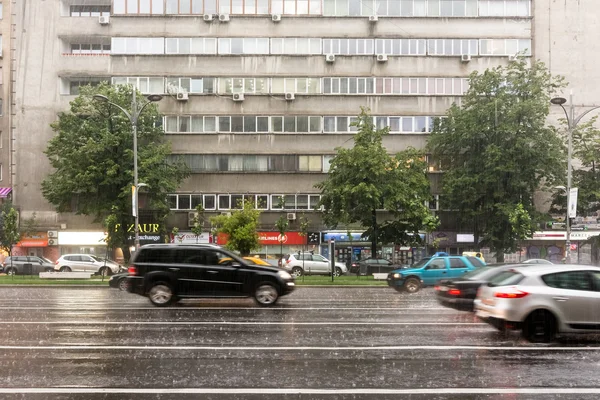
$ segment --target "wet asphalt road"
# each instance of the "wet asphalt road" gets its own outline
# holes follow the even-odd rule
[[[258,308],[251,299],[189,301],[170,308],[154,308],[145,298],[108,288],[48,287],[0,287],[0,399],[265,399],[527,399],[596,399],[600,397],[600,338],[595,336],[567,337],[548,345],[532,345],[522,340],[516,333],[504,337],[469,314],[444,308],[436,303],[431,288],[412,295],[400,294],[386,288],[300,288],[272,308]]]

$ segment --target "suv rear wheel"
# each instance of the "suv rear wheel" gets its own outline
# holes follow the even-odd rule
[[[101,267],[99,271],[99,274],[104,277],[109,276],[110,276],[112,271],[111,271],[109,267]]]
[[[336,267],[335,270],[334,275],[335,277],[339,277],[339,276],[343,275],[343,273],[341,269],[342,268]]]
[[[159,307],[163,307],[167,306],[173,302],[175,297],[172,289],[170,285],[164,282],[154,282],[148,293],[148,297],[152,304]]]
[[[293,267],[291,273],[291,275],[295,277],[296,278],[302,276],[304,273],[303,269],[300,267]]]
[[[60,272],[70,272],[72,271],[70,267],[66,266],[64,266],[60,268]]]
[[[16,268],[9,268],[7,271],[7,275],[17,275],[17,273],[18,273]]]
[[[278,291],[274,284],[268,282],[264,282],[257,285],[254,296],[256,302],[261,306],[269,306],[273,305],[277,302],[279,295]]]

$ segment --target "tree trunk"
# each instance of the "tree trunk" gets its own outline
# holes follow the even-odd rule
[[[496,258],[498,263],[503,263],[504,261],[504,251],[502,250],[498,250],[500,251],[496,251]]]
[[[125,264],[129,264],[130,263],[131,255],[130,249],[127,243],[125,243],[121,248],[123,253],[124,261]]]
[[[377,246],[378,228],[376,211],[374,208],[372,211],[372,228],[373,234],[371,240],[371,250],[372,254],[371,256],[375,258],[377,257]]]

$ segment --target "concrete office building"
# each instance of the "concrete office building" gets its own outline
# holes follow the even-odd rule
[[[12,78],[13,74],[11,61],[13,52],[12,29],[11,1],[1,1],[0,4],[0,201],[10,198],[12,189],[10,169],[11,161],[10,140],[11,124],[10,101],[13,88],[12,83]]]
[[[12,181],[13,199],[25,219],[35,212],[40,230],[61,233],[95,230],[89,218],[68,214],[57,214],[40,193],[40,183],[50,168],[43,151],[53,134],[49,125],[77,94],[79,85],[102,80],[136,85],[142,92],[167,94],[160,104],[166,134],[173,144],[173,154],[183,156],[194,174],[170,198],[174,214],[168,225],[188,229],[189,212],[200,202],[209,213],[228,212],[240,198],[249,196],[264,208],[263,229],[272,232],[274,220],[283,212],[290,213],[290,231],[299,229],[293,215],[305,212],[311,219],[311,231],[324,231],[317,214],[310,211],[320,198],[313,185],[324,178],[335,147],[351,145],[353,131],[349,125],[362,106],[369,106],[378,126],[391,126],[391,133],[384,141],[390,152],[425,145],[432,117],[440,115],[467,90],[466,77],[473,71],[506,64],[518,51],[547,62],[555,73],[565,74],[577,93],[577,102],[592,103],[600,74],[595,67],[598,42],[591,36],[598,24],[598,7],[593,0],[101,0],[22,0],[16,8],[16,89],[14,101],[13,166],[4,178]],[[440,193],[439,175],[431,166],[433,194]],[[284,195],[284,210],[278,209],[278,198]],[[450,247],[462,247],[455,241]],[[445,226],[447,232],[457,227]]]

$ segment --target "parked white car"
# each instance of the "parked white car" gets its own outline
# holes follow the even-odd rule
[[[479,289],[473,306],[478,317],[499,329],[519,329],[527,340],[534,342],[550,342],[558,333],[600,333],[600,268],[591,266],[571,265],[540,265],[514,268],[501,273]]]
[[[321,255],[308,253],[296,253],[286,255],[282,267],[290,272],[292,276],[297,277],[301,276],[305,274],[312,275],[331,275],[331,265],[329,260]],[[349,272],[345,264],[340,262],[335,262],[334,276],[339,276]]]
[[[122,266],[112,261],[88,254],[67,254],[61,256],[56,262],[54,268],[55,271],[66,272],[76,271],[81,272],[90,272],[95,274],[110,275],[121,272],[125,269]]]

